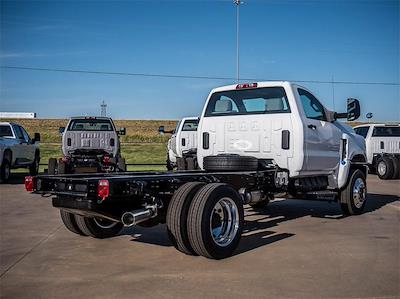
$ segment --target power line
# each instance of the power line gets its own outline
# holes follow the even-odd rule
[[[212,80],[225,80],[234,81],[238,78],[231,77],[205,76],[183,75],[167,74],[145,73],[118,72],[106,71],[83,70],[81,69],[70,69],[48,68],[29,67],[19,66],[0,66],[1,69],[10,69],[17,70],[36,71],[55,72],[72,73],[89,74],[104,75],[127,76],[156,77],[161,78],[197,79]],[[337,81],[311,80],[288,80],[265,78],[242,78],[242,80],[249,81],[288,81],[302,83],[330,84],[338,84],[361,85],[376,85],[395,86],[399,86],[400,83],[390,82],[378,82],[344,81]]]

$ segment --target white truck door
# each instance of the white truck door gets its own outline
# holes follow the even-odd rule
[[[25,165],[29,162],[26,158],[27,141],[25,139],[23,133],[19,125],[13,125],[13,129],[15,133],[16,139],[16,144],[13,148],[13,160],[15,157],[15,164],[20,165]]]
[[[301,88],[298,88],[298,93],[304,112],[305,157],[303,169],[307,171],[316,171],[324,173],[329,173],[337,169],[340,158],[340,151],[341,131],[332,123],[327,121],[324,108],[320,102],[309,92]]]
[[[33,163],[33,162],[35,158],[35,153],[36,147],[32,144],[32,140],[29,135],[24,128],[20,126],[20,128],[24,137],[25,142],[23,145],[23,150],[25,157],[24,157],[27,161],[29,163]]]

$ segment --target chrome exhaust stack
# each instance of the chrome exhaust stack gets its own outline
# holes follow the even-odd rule
[[[148,207],[124,213],[121,218],[121,222],[126,226],[128,227],[139,224],[139,223],[144,222],[152,218],[157,216],[157,210],[156,206],[148,206]]]

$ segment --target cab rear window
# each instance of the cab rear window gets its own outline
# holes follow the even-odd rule
[[[68,128],[69,131],[113,131],[113,127],[110,121],[108,120],[85,119],[78,119],[76,120],[72,120]]]
[[[372,134],[373,137],[400,137],[400,126],[384,126],[380,127],[375,127]]]
[[[212,94],[208,103],[204,117],[235,115],[260,114],[285,113],[290,113],[290,109],[285,91],[283,87],[267,87],[263,88],[247,89],[225,91]]]
[[[8,125],[1,125],[0,128],[0,137],[13,137],[13,134],[10,126]]]

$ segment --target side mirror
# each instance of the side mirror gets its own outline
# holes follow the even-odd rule
[[[160,135],[164,135],[165,133],[165,127],[164,126],[160,126],[158,130],[158,131]]]
[[[352,121],[357,120],[360,116],[361,111],[360,106],[360,104],[358,100],[354,98],[349,98],[347,101],[347,119],[348,121]]]
[[[65,129],[65,127],[59,127],[59,133],[62,134],[64,133]]]
[[[122,127],[124,128],[120,128],[118,134],[118,135],[123,136],[121,135],[126,135],[126,128]]]
[[[34,133],[33,143],[40,142],[41,138],[40,133]]]

